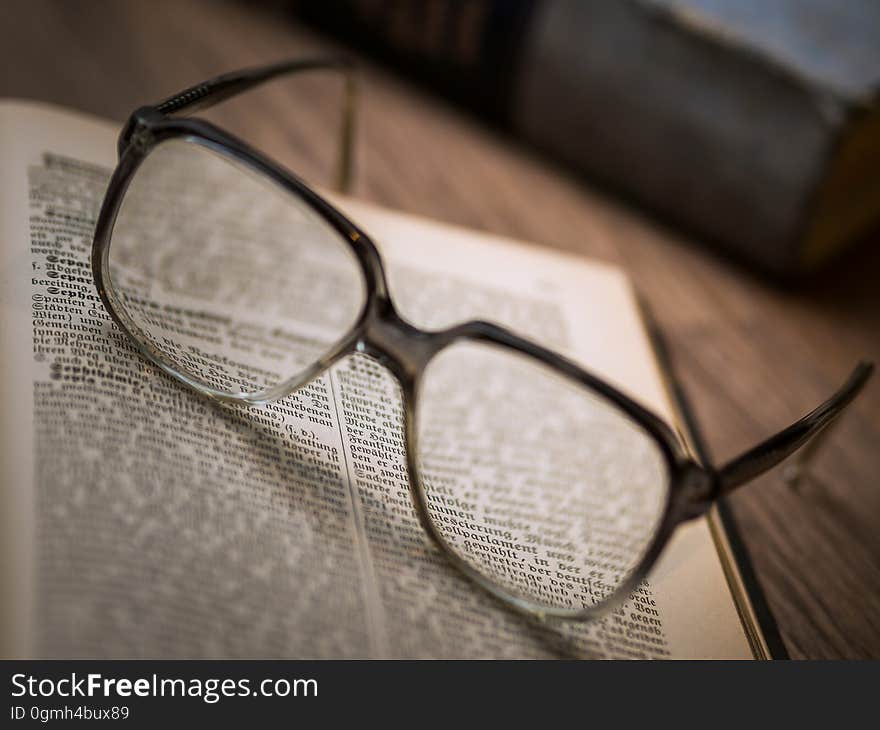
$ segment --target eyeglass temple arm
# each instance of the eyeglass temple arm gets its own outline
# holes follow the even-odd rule
[[[154,110],[167,116],[187,114],[210,107],[262,84],[288,74],[320,70],[337,71],[345,75],[345,83],[336,184],[339,190],[346,192],[351,188],[353,165],[353,146],[356,110],[356,83],[353,63],[345,59],[313,59],[309,60],[290,60],[266,66],[236,71],[221,75],[175,94],[153,106]]]
[[[814,452],[818,437],[829,429],[864,386],[872,374],[874,364],[863,362],[858,365],[845,383],[834,395],[811,412],[787,428],[734,459],[718,470],[716,496],[723,496],[774,467],[800,448],[812,440],[801,456],[801,460],[795,468],[802,467]]]

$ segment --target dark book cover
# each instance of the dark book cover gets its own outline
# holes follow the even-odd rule
[[[334,0],[300,5],[300,14],[316,25],[397,66],[583,172],[733,256],[772,273],[791,277],[815,270],[880,224],[880,3],[872,0],[637,0],[480,0],[379,3],[360,0]]]

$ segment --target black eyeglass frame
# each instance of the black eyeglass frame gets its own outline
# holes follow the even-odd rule
[[[536,618],[592,619],[622,601],[644,580],[678,525],[703,514],[714,501],[772,468],[831,425],[866,384],[874,365],[860,362],[844,385],[829,399],[795,423],[720,468],[699,464],[662,419],[611,385],[570,360],[500,326],[484,321],[471,321],[436,332],[418,329],[399,315],[392,300],[380,254],[366,233],[295,175],[232,134],[207,121],[176,115],[206,108],[257,85],[289,73],[326,70],[344,72],[346,79],[346,102],[340,163],[340,183],[344,188],[350,178],[354,99],[353,65],[336,59],[292,61],[226,74],[190,88],[157,104],[134,110],[119,136],[117,166],[112,175],[96,226],[91,261],[98,292],[110,316],[144,356],[173,377],[202,394],[224,401],[260,405],[279,399],[309,382],[344,357],[361,352],[381,362],[395,377],[402,389],[407,462],[411,496],[421,525],[444,555],[469,578],[509,605]],[[665,506],[655,536],[649,541],[638,564],[614,591],[582,609],[551,608],[505,590],[467,563],[447,542],[429,517],[425,490],[416,458],[418,397],[421,376],[431,359],[450,345],[465,341],[488,344],[525,356],[616,406],[654,440],[665,460],[668,477]],[[126,190],[141,163],[157,145],[176,138],[200,144],[256,171],[303,201],[346,241],[361,268],[366,290],[365,303],[352,329],[309,369],[273,387],[254,393],[229,393],[214,389],[181,373],[142,337],[112,288],[108,260],[114,224]]]

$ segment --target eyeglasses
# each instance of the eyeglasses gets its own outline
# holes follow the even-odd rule
[[[269,406],[271,415],[301,420],[312,444],[309,458],[328,471],[338,467],[335,394],[319,386],[319,376],[340,360],[359,353],[385,366],[395,376],[403,396],[402,423],[375,413],[369,387],[351,389],[352,408],[362,414],[363,436],[350,446],[353,460],[393,452],[405,458],[412,498],[419,521],[443,555],[475,582],[519,610],[543,617],[588,619],[630,594],[647,573],[678,525],[705,512],[713,501],[772,468],[833,423],[866,382],[873,366],[861,363],[837,393],[805,417],[717,470],[692,460],[667,424],[612,386],[563,357],[492,323],[472,321],[439,331],[422,331],[400,317],[391,298],[379,252],[364,232],[298,178],[222,128],[184,116],[291,72],[331,70],[345,74],[346,94],[339,171],[342,185],[350,177],[355,78],[347,62],[295,61],[223,75],[133,113],[119,136],[119,159],[97,222],[92,255],[93,275],[106,310],[147,359],[191,389],[222,401]]]

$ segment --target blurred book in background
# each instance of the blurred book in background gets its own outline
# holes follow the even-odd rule
[[[304,19],[415,76],[583,172],[729,254],[767,272],[792,278],[819,269],[851,244],[877,229],[880,211],[880,4],[874,0],[643,0],[484,0],[381,3],[362,0],[332,0],[297,6]]]

